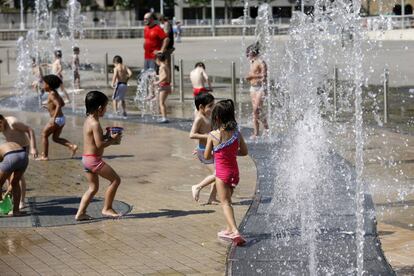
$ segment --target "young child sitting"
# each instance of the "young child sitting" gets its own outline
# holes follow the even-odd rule
[[[212,159],[208,160],[204,159],[204,155],[208,134],[212,130],[211,121],[211,114],[214,104],[214,98],[212,94],[206,93],[200,93],[195,98],[195,103],[197,110],[196,116],[191,129],[190,135],[190,139],[197,139],[198,143],[196,151],[197,152],[197,156],[201,163],[205,165],[211,174],[205,178],[198,184],[192,186],[192,194],[195,201],[199,201],[199,196],[201,189],[208,185],[212,184],[209,198],[206,204],[214,204],[218,202],[216,198],[215,176],[214,173],[214,162]]]
[[[22,213],[19,209],[19,205],[21,194],[21,190],[19,184],[19,182],[25,171],[28,165],[28,155],[25,149],[18,144],[13,142],[7,142],[0,145],[0,158],[2,162],[0,164],[0,191],[5,181],[10,178],[11,191],[13,199],[13,210],[8,214],[15,216],[21,215]],[[10,192],[9,189],[6,194]],[[2,199],[1,194],[0,195],[0,199]]]
[[[85,102],[87,118],[86,118],[83,129],[84,143],[84,151],[82,157],[82,163],[85,169],[87,179],[89,183],[89,188],[82,197],[75,219],[79,221],[92,219],[93,218],[86,214],[86,210],[90,202],[99,189],[99,176],[108,180],[110,184],[105,193],[104,206],[102,210],[102,215],[108,217],[119,217],[120,215],[113,209],[112,205],[117,189],[121,182],[120,178],[113,168],[107,164],[101,159],[105,148],[111,145],[119,143],[122,135],[119,133],[114,134],[108,133],[104,136],[99,120],[99,118],[104,116],[107,108],[108,100],[107,96],[101,92],[97,91],[91,91],[86,96]]]
[[[217,190],[227,224],[227,228],[218,233],[218,237],[225,239],[230,239],[237,245],[243,245],[246,241],[240,234],[237,227],[234,215],[231,198],[234,189],[237,185],[239,181],[239,171],[237,161],[237,155],[244,156],[248,154],[248,150],[245,142],[240,132],[239,132],[237,123],[235,119],[234,108],[234,104],[232,100],[223,100],[216,103],[212,113],[212,117],[213,131],[209,133],[205,151],[205,159],[211,159],[214,151],[214,161],[216,170],[215,175],[215,179]]]

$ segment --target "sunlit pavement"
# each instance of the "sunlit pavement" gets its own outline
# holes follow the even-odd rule
[[[13,227],[0,229],[0,275],[139,275],[143,274],[158,275],[205,274],[218,275],[224,274],[227,245],[218,241],[215,234],[224,228],[224,218],[220,206],[202,206],[194,202],[191,195],[191,185],[199,182],[208,173],[192,153],[194,142],[188,139],[188,133],[175,129],[129,123],[125,121],[116,122],[104,120],[102,126],[122,125],[125,129],[121,145],[108,147],[103,158],[121,175],[122,182],[117,192],[116,199],[133,206],[131,213],[120,219],[115,220],[107,219],[84,224],[53,227],[29,227],[23,228]],[[51,142],[50,162],[31,161],[26,174],[28,185],[27,197],[61,196],[80,197],[87,188],[87,184],[80,161],[81,147],[75,159],[70,159],[68,149]],[[256,181],[255,166],[249,157],[240,159],[241,181],[234,196],[236,219],[240,222],[248,207],[247,203],[254,192]],[[68,117],[62,136],[82,146],[82,117]],[[40,130],[49,117],[44,113],[10,113],[35,128],[39,140]],[[101,179],[100,188],[97,197],[103,197],[107,183]],[[207,198],[207,190],[201,195],[201,202],[205,202]]]

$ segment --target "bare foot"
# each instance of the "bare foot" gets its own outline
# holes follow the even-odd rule
[[[210,199],[204,204],[202,205],[219,205],[220,203],[220,201],[216,199]]]
[[[27,206],[24,202],[20,202],[19,206],[19,210],[21,210],[27,207]]]
[[[122,216],[123,215],[116,212],[112,209],[107,209],[109,210],[102,210],[102,215],[105,217],[114,218],[118,218]]]
[[[71,158],[73,158],[76,154],[76,152],[78,148],[78,146],[74,144],[74,146],[73,144],[70,148],[71,152]]]
[[[81,215],[76,215],[75,217],[76,221],[85,221],[94,219],[94,218],[86,214],[79,214]]]
[[[198,202],[199,198],[199,195],[201,190],[197,185],[193,185],[192,188],[192,195],[194,200]]]
[[[35,159],[35,160],[40,161],[49,161],[49,159],[46,155],[45,157],[43,154],[41,156]]]
[[[155,95],[149,95],[144,99],[148,101],[149,101],[155,98]]]

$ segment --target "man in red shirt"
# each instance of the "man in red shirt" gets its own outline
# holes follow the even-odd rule
[[[144,56],[145,60],[144,65],[144,70],[151,68],[156,70],[155,57],[157,53],[165,53],[169,42],[169,38],[162,28],[156,24],[156,17],[154,13],[146,13],[144,16],[144,25],[145,23],[144,32],[144,49],[145,53]]]

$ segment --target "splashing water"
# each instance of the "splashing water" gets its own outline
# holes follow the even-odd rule
[[[148,113],[154,114],[154,106],[153,101],[148,101],[147,98],[151,93],[155,89],[154,84],[156,77],[156,72],[151,69],[146,70],[142,70],[138,78],[138,82],[136,94],[134,100],[138,107],[141,111],[141,117]]]
[[[245,39],[247,26],[247,18],[248,14],[249,4],[247,0],[245,0],[244,4],[243,17],[243,27],[242,31],[241,48],[240,62],[239,73],[240,79],[239,77],[238,96],[239,100],[238,107],[238,121],[240,125],[242,122],[242,102],[241,104],[242,95],[244,87],[244,78],[243,76],[246,69],[246,60],[245,55],[246,43]]]
[[[332,161],[333,142],[340,129],[330,123],[332,117],[326,115],[333,110],[332,101],[326,88],[329,74],[332,70],[332,64],[341,63],[342,72],[349,81],[347,87],[341,90],[344,105],[353,106],[354,112],[353,131],[355,135],[354,145],[356,152],[355,162],[356,180],[350,175],[344,175],[347,187],[355,186],[354,205],[352,209],[356,222],[356,248],[355,252],[356,263],[345,256],[338,256],[358,275],[364,275],[364,202],[365,188],[362,180],[363,164],[363,149],[364,139],[362,113],[362,87],[364,77],[362,67],[364,56],[361,43],[365,40],[365,34],[361,27],[359,13],[360,2],[343,0],[335,1],[316,0],[312,14],[308,15],[298,12],[293,15],[288,40],[286,44],[285,63],[282,67],[278,91],[284,98],[283,102],[277,99],[280,95],[269,98],[269,106],[279,106],[271,111],[272,118],[287,118],[283,123],[286,132],[281,146],[284,150],[282,156],[275,156],[275,159],[284,160],[276,165],[277,177],[275,181],[275,195],[285,198],[274,200],[273,211],[293,221],[299,218],[300,223],[301,241],[308,257],[308,268],[310,275],[319,275],[323,273],[338,273],[336,264],[330,260],[331,256],[319,246],[318,235],[323,229],[329,229],[329,225],[325,223],[327,210],[331,210],[333,205],[332,198],[339,188],[334,176],[343,161]],[[319,262],[319,256],[323,256],[325,263]],[[285,201],[284,207],[276,204],[281,201]],[[264,35],[261,39],[271,46]],[[271,52],[267,54],[270,61],[273,54]],[[269,26],[263,25],[264,34]]]
[[[70,0],[67,5],[66,14],[68,20],[69,34],[68,38],[70,42],[72,50],[73,49],[78,46],[77,38],[81,39],[83,36],[83,24],[84,18],[81,14],[81,4],[76,0]],[[73,61],[71,65],[72,72],[71,76],[72,92],[72,112],[75,112],[75,97],[76,93],[75,80],[75,75],[76,67]]]
[[[17,42],[17,56],[16,60],[17,68],[17,78],[16,82],[15,87],[17,91],[17,101],[18,107],[21,111],[25,105],[25,96],[31,93],[30,86],[33,81],[32,74],[32,61],[30,57],[30,53],[31,49],[30,39],[26,39],[22,37],[20,37]],[[32,33],[30,33],[29,38],[32,38]]]

